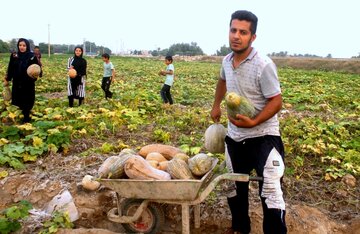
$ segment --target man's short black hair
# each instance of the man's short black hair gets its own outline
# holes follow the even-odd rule
[[[250,27],[251,32],[253,35],[256,34],[257,26],[258,19],[256,15],[249,11],[243,10],[239,10],[235,12],[231,15],[230,27],[232,22],[235,19],[242,21],[242,20],[247,21],[251,23],[251,29]]]

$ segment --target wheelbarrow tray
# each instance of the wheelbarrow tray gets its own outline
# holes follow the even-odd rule
[[[125,179],[101,179],[100,183],[118,193],[119,196],[125,198],[139,199],[162,200],[187,201],[191,201],[196,199],[201,189],[209,183],[213,174],[213,173],[219,159],[214,159],[211,170],[207,173],[200,179],[180,180],[181,179],[163,180],[147,180]]]

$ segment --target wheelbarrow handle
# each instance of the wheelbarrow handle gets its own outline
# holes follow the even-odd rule
[[[264,179],[261,177],[254,177],[247,175],[249,174],[231,173],[226,173],[219,176],[218,176],[212,181],[209,184],[204,190],[200,192],[199,196],[194,201],[190,202],[190,205],[195,205],[200,203],[203,202],[210,193],[211,191],[215,189],[219,182],[223,180],[228,180],[242,182],[257,181],[261,181]]]
[[[255,181],[262,182],[263,181],[263,177],[258,177],[250,176],[249,179],[251,181]]]

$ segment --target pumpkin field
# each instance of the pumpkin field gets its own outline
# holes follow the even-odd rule
[[[163,105],[159,92],[165,79],[157,73],[166,67],[163,60],[158,58],[124,57],[113,56],[110,61],[114,64],[116,71],[115,83],[111,84],[113,99],[105,99],[101,85],[103,66],[101,58],[86,58],[87,62],[86,98],[83,105],[69,108],[66,92],[67,78],[66,64],[68,56],[54,54],[51,58],[43,57],[43,77],[36,81],[36,99],[32,114],[32,122],[27,124],[21,124],[21,110],[0,99],[1,114],[0,143],[0,183],[25,173],[35,174],[46,169],[42,164],[51,158],[55,162],[62,161],[61,170],[53,171],[64,177],[66,173],[71,173],[80,166],[82,171],[77,170],[78,175],[65,179],[70,183],[78,183],[81,177],[100,165],[105,158],[117,154],[124,148],[139,150],[142,146],[153,143],[160,143],[179,147],[190,156],[200,153],[207,153],[204,146],[204,132],[211,123],[210,113],[221,63],[206,61],[184,61],[175,57],[175,82],[171,90],[174,101],[172,106]],[[287,203],[302,204],[321,209],[332,219],[339,219],[344,223],[355,218],[360,218],[360,190],[359,186],[360,168],[360,75],[341,72],[279,68],[278,72],[283,96],[283,107],[279,114],[282,136],[285,147],[285,162],[284,195]],[[2,54],[0,62],[0,78],[5,77],[9,55]],[[0,210],[5,209],[15,201],[10,198],[0,205]],[[223,105],[221,123],[227,127],[226,109]],[[214,154],[220,161],[224,160],[224,154]],[[79,161],[88,163],[77,165]],[[214,199],[215,194],[208,199]]]

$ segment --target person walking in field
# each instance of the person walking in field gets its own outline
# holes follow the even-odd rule
[[[159,75],[166,76],[166,79],[164,84],[160,92],[163,102],[163,103],[172,105],[173,104],[173,100],[171,95],[170,90],[173,84],[174,80],[174,69],[173,60],[172,56],[166,56],[165,59],[165,64],[167,65],[166,70],[161,70],[159,73]]]
[[[255,107],[257,114],[253,119],[239,114],[234,118],[228,116],[228,131],[225,141],[232,167],[234,172],[248,174],[255,169],[258,176],[263,177],[263,181],[259,185],[259,193],[261,198],[263,210],[263,230],[265,234],[277,234],[288,233],[285,221],[285,203],[281,186],[281,181],[284,171],[284,147],[281,139],[277,114],[282,106],[282,96],[276,66],[269,57],[262,55],[251,45],[256,38],[257,18],[254,14],[248,11],[241,10],[233,13],[231,17],[229,35],[229,42],[232,52],[223,59],[220,75],[217,84],[211,115],[213,121],[219,122],[221,114],[220,104],[226,92],[234,92],[249,99]],[[248,196],[249,184],[244,182],[236,182],[236,195],[228,198],[228,202],[232,216],[232,228],[225,233],[250,233],[249,203]]]
[[[105,98],[112,98],[113,93],[109,90],[110,88],[111,83],[114,82],[115,78],[115,69],[112,63],[111,61],[110,63],[110,58],[109,54],[105,53],[103,54],[102,55],[102,59],[104,62],[104,70],[101,88],[104,90],[105,94]]]
[[[9,85],[9,81],[12,81],[12,104],[19,107],[22,111],[24,123],[30,122],[31,118],[30,116],[30,112],[34,105],[35,101],[35,82],[37,79],[37,77],[30,77],[27,72],[28,67],[33,64],[39,65],[39,62],[36,56],[30,50],[30,44],[28,40],[23,38],[19,38],[17,45],[17,52],[13,52],[10,56],[10,59],[6,75],[4,82],[4,86]]]
[[[81,105],[85,97],[85,86],[86,78],[87,62],[83,57],[83,48],[79,46],[77,46],[74,50],[74,56],[69,58],[68,61],[67,69],[75,69],[77,74],[75,78],[70,78],[70,76],[68,76],[68,82],[67,86],[69,103],[69,107],[73,107],[74,105],[74,99],[79,99],[79,106]]]
[[[37,57],[39,64],[39,65],[42,69],[43,66],[41,60],[42,55],[41,54],[39,46],[35,46],[33,50],[34,55]],[[43,73],[43,72],[41,68],[41,72],[39,76],[40,77],[42,77]]]

